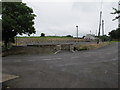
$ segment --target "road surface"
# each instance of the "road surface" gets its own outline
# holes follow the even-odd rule
[[[7,81],[3,83],[3,86],[8,86],[12,88],[117,88],[118,86],[118,43],[114,43],[112,44],[98,49],[92,50],[82,51],[73,53],[71,52],[67,52],[63,51],[57,54],[51,55],[15,55],[11,56],[3,57],[3,73],[12,74],[10,75],[15,75],[19,76],[19,78]]]

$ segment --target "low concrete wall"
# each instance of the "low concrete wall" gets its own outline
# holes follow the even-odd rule
[[[12,55],[21,54],[51,54],[61,50],[69,50],[70,51],[71,50],[71,46],[73,45],[70,44],[65,44],[61,45],[34,45],[20,46],[14,46],[9,50],[4,51],[2,52],[2,56]]]

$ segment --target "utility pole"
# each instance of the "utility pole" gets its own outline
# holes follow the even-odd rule
[[[96,30],[96,37],[97,35],[97,28]]]
[[[76,26],[76,35],[78,39],[78,26]]]
[[[91,31],[90,29],[90,33],[91,35]]]
[[[99,27],[98,38],[100,35],[101,23],[102,11],[100,11],[100,16]]]
[[[104,20],[102,20],[102,35],[104,35]]]
[[[118,20],[118,29],[120,26],[120,17]],[[120,10],[120,0],[118,3],[118,10]],[[120,15],[120,14],[119,13],[119,15]]]

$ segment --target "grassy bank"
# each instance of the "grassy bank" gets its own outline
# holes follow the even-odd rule
[[[113,42],[120,42],[120,41],[110,41]]]
[[[97,43],[91,44],[79,45],[76,46],[76,48],[78,51],[85,50],[95,49],[106,46],[107,45],[109,45],[113,42],[102,42],[98,44],[95,44]]]
[[[48,36],[44,37],[17,37],[17,39],[15,39],[15,43],[12,45],[16,45],[17,42],[17,45],[25,45],[33,43],[49,43],[62,42],[71,42],[84,41],[83,39],[76,39],[71,37],[61,36]]]

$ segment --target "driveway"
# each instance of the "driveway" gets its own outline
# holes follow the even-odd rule
[[[18,78],[4,82],[3,85],[4,86],[8,86],[12,88],[117,88],[118,86],[118,43],[114,43],[112,44],[98,49],[92,50],[91,50],[76,52],[75,53],[63,51],[57,54],[51,55],[39,55],[41,54],[35,55],[14,55],[6,57],[3,57],[3,73],[19,76],[19,78]]]

